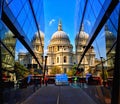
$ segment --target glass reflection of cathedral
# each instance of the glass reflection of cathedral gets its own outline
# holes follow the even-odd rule
[[[5,49],[2,45],[1,48],[1,56],[2,64],[1,64],[3,72],[3,76],[5,79],[3,80],[8,81],[15,81],[16,79],[14,68],[14,61],[15,63],[14,59],[15,55],[15,51],[16,39],[12,37],[14,37],[14,36],[12,32],[10,31],[6,31],[3,38],[2,39],[3,43],[6,44],[6,45]],[[7,51],[6,48],[7,47],[10,51]]]
[[[62,26],[61,20],[60,22],[59,20],[58,29],[55,33],[54,32],[51,38],[50,42],[47,48],[47,60],[48,74],[50,74],[51,69],[55,66],[59,66],[61,70],[63,73],[67,73],[72,68],[74,64],[78,64],[85,47],[86,43],[88,40],[89,36],[88,34],[84,32],[84,28],[82,25],[82,28],[80,32],[81,33],[77,35],[75,39],[75,44],[76,50],[77,51],[73,52],[73,47],[67,34],[63,31]],[[87,73],[89,70],[90,69],[95,66],[95,55],[94,48],[92,45],[86,54],[84,58],[80,67],[83,67],[85,69],[85,73]],[[35,33],[35,35],[32,41],[31,41],[33,45],[34,49],[33,50],[39,59],[39,60],[42,65],[42,58],[41,56],[43,55],[42,50],[44,47],[44,35],[41,31],[40,36],[41,34],[42,44],[43,45],[41,48],[40,43],[40,42],[38,38],[38,33]],[[20,63],[25,65],[26,66],[33,64],[37,64],[33,58],[31,57],[29,53],[19,53],[19,61]],[[35,67],[38,68],[38,66]]]
[[[44,36],[43,32],[39,31],[40,32],[41,40],[40,42],[39,37],[39,36],[38,32],[36,32],[32,40],[31,41],[33,47],[33,51],[37,57],[40,63],[42,64],[42,57],[40,56],[43,56],[44,42]],[[21,64],[28,68],[28,69],[33,68],[38,69],[39,67],[37,63],[33,57],[32,57],[30,53],[28,53],[20,52],[18,55],[18,60],[20,63]],[[41,47],[41,43],[42,41],[42,45]]]

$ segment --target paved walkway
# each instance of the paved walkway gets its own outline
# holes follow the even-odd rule
[[[36,91],[36,92],[23,102],[22,104],[98,104],[95,100],[94,102],[94,99],[90,98],[92,97],[88,95],[83,89],[79,88],[74,88],[70,86],[60,86],[48,85],[46,88],[45,86]],[[99,104],[103,104],[104,103],[99,103]],[[98,100],[99,102],[99,99]]]

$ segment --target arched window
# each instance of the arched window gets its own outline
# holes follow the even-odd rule
[[[58,47],[58,52],[59,50],[59,45]]]
[[[67,57],[65,55],[64,57],[64,63],[68,62],[67,61]]]
[[[37,44],[36,49],[38,52],[39,50],[39,46]]]
[[[59,57],[57,57],[57,63],[59,63]]]

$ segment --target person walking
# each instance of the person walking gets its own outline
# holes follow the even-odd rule
[[[48,82],[48,79],[45,75],[44,81],[46,86],[47,86]]]

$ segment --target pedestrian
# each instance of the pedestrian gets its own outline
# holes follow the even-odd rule
[[[34,90],[35,92],[38,87],[38,80],[36,74],[34,77]]]
[[[44,81],[46,86],[47,86],[48,82],[48,79],[45,75]]]
[[[28,75],[27,80],[27,84],[30,85],[31,80],[32,76],[30,75]]]

